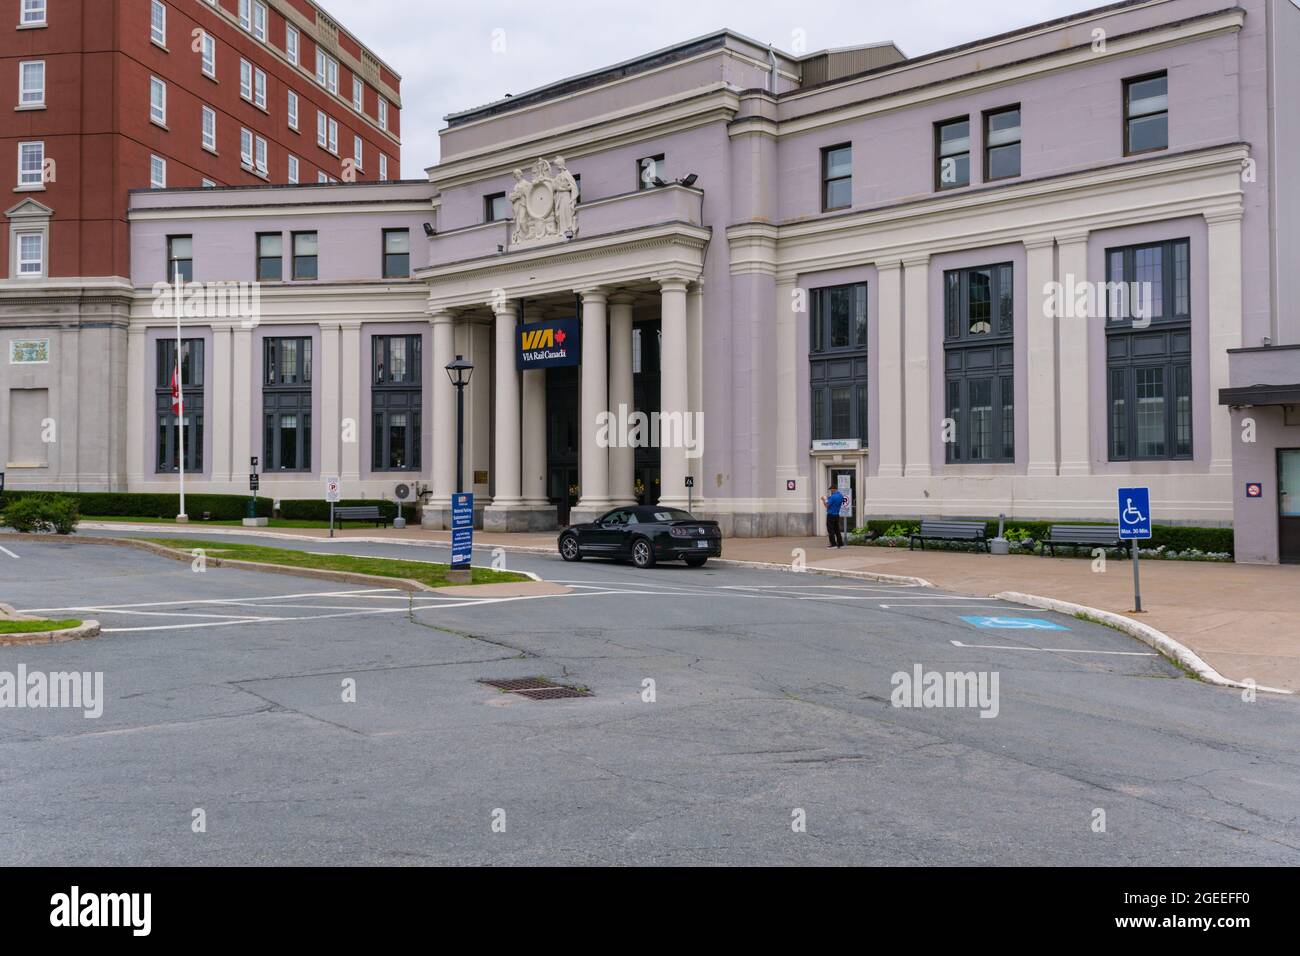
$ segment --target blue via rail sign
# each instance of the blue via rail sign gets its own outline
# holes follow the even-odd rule
[[[473,501],[474,497],[472,493],[457,493],[452,496],[452,542],[451,567],[455,569],[467,569],[471,566],[472,556],[473,521]]]
[[[1046,630],[1067,631],[1071,629],[1067,626],[1043,619],[997,616],[962,616],[961,620],[977,628],[984,629],[1037,630]]]
[[[1145,487],[1118,488],[1118,532],[1121,540],[1148,539],[1152,537],[1152,530],[1149,489]]]
[[[522,370],[576,365],[580,364],[580,324],[578,318],[565,318],[520,325],[517,332],[517,367]]]

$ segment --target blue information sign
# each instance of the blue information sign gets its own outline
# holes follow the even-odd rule
[[[1120,488],[1118,492],[1118,531],[1121,540],[1148,539],[1152,537],[1149,489],[1144,487]]]
[[[473,517],[473,493],[459,493],[452,496],[452,544],[451,567],[457,569],[465,569],[470,567],[472,558]]]

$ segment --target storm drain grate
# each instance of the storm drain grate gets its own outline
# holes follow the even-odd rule
[[[524,690],[530,690],[559,687],[555,683],[544,678],[534,677],[514,679],[483,679],[478,682],[506,691],[512,692]]]
[[[480,679],[479,682],[506,692],[513,693],[535,700],[544,700],[566,698],[576,698],[592,696],[589,691],[565,685],[558,684],[546,678],[532,677],[513,679]]]
[[[547,700],[565,698],[579,698],[592,696],[590,692],[566,686],[559,686],[547,688],[517,691],[516,694],[535,700]]]

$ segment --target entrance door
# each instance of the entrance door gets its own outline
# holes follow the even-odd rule
[[[1283,449],[1278,451],[1278,482],[1279,558],[1282,563],[1300,563],[1300,449]]]
[[[840,515],[843,520],[840,527],[846,531],[851,530],[857,527],[859,518],[856,508],[856,466],[843,466],[829,468],[829,483],[837,487],[845,497],[845,502],[841,508]]]

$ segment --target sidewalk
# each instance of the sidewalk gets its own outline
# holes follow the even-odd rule
[[[812,538],[728,538],[723,545],[724,559],[790,565],[795,548],[803,548],[808,568],[868,572],[919,577],[947,591],[985,596],[1004,591],[1015,591],[1072,602],[1133,617],[1192,649],[1226,678],[1300,692],[1300,566],[1269,566],[1146,560],[1141,565],[1144,614],[1132,614],[1132,575],[1129,560],[1109,560],[1105,573],[1093,573],[1091,559],[979,554],[851,546],[839,551],[828,550],[824,537]],[[490,534],[475,532],[475,546],[555,550],[556,534]],[[450,542],[450,532],[425,531],[417,527],[400,530],[353,527],[335,536]],[[275,533],[320,537],[328,533],[314,529],[273,529]]]

